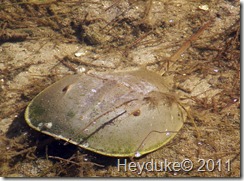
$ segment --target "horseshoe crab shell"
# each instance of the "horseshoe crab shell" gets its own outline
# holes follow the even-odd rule
[[[81,75],[71,75],[64,78],[50,86],[40,93],[31,101],[26,110],[25,115],[25,119],[29,126],[43,133],[79,146],[85,149],[90,150],[103,155],[119,157],[138,157],[158,149],[172,139],[181,128],[183,124],[183,113],[181,108],[174,97],[170,94],[170,90],[164,84],[162,77],[156,73],[147,70],[139,69],[139,70],[110,73],[89,73]]]

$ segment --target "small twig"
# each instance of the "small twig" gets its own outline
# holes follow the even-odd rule
[[[144,39],[149,35],[151,34],[153,30],[152,30],[148,32],[143,35],[135,40],[132,44],[127,47],[128,50],[132,48],[135,48],[136,45],[138,45],[138,43],[142,41]]]
[[[148,17],[151,11],[152,7],[152,0],[148,0],[146,3],[146,6],[144,12],[143,20],[145,21]]]
[[[184,43],[183,44],[171,57],[170,56],[168,68],[170,68],[180,57],[183,52],[191,46],[192,42],[196,40],[204,31],[212,22],[210,21],[203,26],[194,34]],[[163,68],[159,71],[160,75],[164,75],[165,71],[166,73],[165,68],[164,70]]]
[[[55,156],[48,156],[48,158],[50,158],[62,161],[69,163],[76,164],[74,165],[80,166],[80,164],[70,160],[59,157]]]
[[[112,5],[105,9],[105,11],[107,11],[113,7],[121,1],[122,0],[116,0]]]
[[[74,164],[78,166],[80,166],[82,165],[69,159],[65,159],[57,156],[48,156],[48,158],[50,158],[62,161],[69,163]],[[98,163],[88,162],[90,163],[97,166],[102,167],[104,167],[104,165],[96,164]],[[87,164],[89,163],[87,162],[83,162]]]
[[[34,150],[38,147],[34,146],[20,151],[18,152],[14,152],[13,154],[9,154],[12,156],[16,156],[21,155],[27,153],[27,154],[31,151],[36,151]]]

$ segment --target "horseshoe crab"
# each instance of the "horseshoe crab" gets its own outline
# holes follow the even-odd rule
[[[79,146],[85,149],[90,150],[103,155],[118,157],[139,157],[145,154],[156,150],[161,147],[174,137],[183,125],[184,119],[184,111],[175,97],[167,87],[167,82],[163,79],[161,74],[142,69],[109,73],[89,73],[81,75],[71,75],[64,78],[50,86],[40,93],[31,101],[26,110],[25,117],[27,124],[34,129],[43,133]],[[184,44],[184,46],[177,51],[178,56],[190,46],[191,41],[198,37],[204,30],[208,24],[206,24]],[[175,61],[177,56],[171,56],[171,63]]]

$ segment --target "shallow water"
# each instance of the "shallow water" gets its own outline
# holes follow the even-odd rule
[[[171,2],[165,1],[69,1],[30,1],[23,3],[14,3],[13,1],[5,0],[1,5],[0,16],[6,23],[1,25],[3,30],[0,35],[0,49],[2,57],[0,61],[1,106],[0,113],[0,142],[1,146],[0,165],[0,175],[7,177],[53,177],[57,176],[86,177],[179,177],[240,177],[240,171],[240,63],[239,20],[240,7],[238,1],[222,1],[214,2],[202,1],[190,2],[185,0]],[[114,71],[141,67],[146,64],[148,69],[156,71],[163,67],[167,68],[168,59],[183,43],[190,36],[206,22],[212,21],[211,26],[193,44],[170,69],[164,76],[170,77],[169,87],[172,87],[193,120],[188,119],[175,138],[160,149],[141,158],[133,160],[108,157],[79,149],[75,146],[58,140],[54,140],[31,129],[25,122],[23,115],[24,110],[32,98],[49,85],[67,75],[76,73]],[[193,163],[193,167],[188,170],[183,168],[183,164]],[[208,10],[200,8],[205,4],[209,6]],[[161,170],[161,164],[170,166]],[[136,169],[136,165],[143,168],[141,172]],[[160,166],[151,168],[150,164]]]

